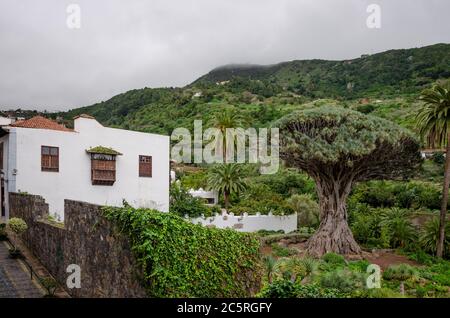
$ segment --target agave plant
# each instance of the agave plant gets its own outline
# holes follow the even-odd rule
[[[265,256],[263,260],[264,260],[264,264],[266,269],[268,283],[272,283],[273,279],[272,280],[276,267],[276,263],[277,263],[276,259],[269,255],[270,256]]]
[[[288,279],[293,282],[297,281],[297,279],[301,279],[306,276],[306,270],[304,265],[302,261],[299,257],[292,257],[288,258],[280,258],[277,262],[275,266],[275,273],[279,278]]]

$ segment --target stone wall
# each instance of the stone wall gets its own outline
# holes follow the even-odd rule
[[[25,220],[29,228],[22,238],[34,254],[67,291],[72,297],[145,297],[145,291],[139,284],[139,278],[140,273],[135,271],[138,267],[134,258],[131,254],[128,240],[113,231],[113,226],[101,216],[100,206],[77,201],[65,200],[65,215],[64,224],[51,223],[48,218],[48,206],[42,197],[26,194],[10,193],[10,217],[19,217]],[[71,264],[78,264],[81,269],[81,288],[67,289],[66,280],[70,273],[66,273],[66,267]]]

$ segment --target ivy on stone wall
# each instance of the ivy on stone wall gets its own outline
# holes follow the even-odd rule
[[[220,229],[208,228],[190,223],[175,215],[148,209],[135,209],[129,206],[123,208],[109,207],[103,208],[104,216],[116,225],[118,230],[129,238],[134,255],[142,269],[142,283],[150,297],[244,297],[253,295],[260,289],[262,268],[260,262],[259,241],[253,234],[245,233],[240,233],[230,229]]]

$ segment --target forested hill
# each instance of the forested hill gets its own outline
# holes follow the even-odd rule
[[[217,68],[183,88],[147,88],[132,90],[96,104],[52,115],[52,117],[61,116],[69,123],[74,116],[83,113],[93,115],[104,125],[142,131],[169,134],[176,127],[191,127],[193,119],[201,119],[208,120],[212,114],[225,108],[233,107],[244,115],[250,118],[254,127],[264,125],[293,110],[323,103],[340,103],[347,107],[357,107],[361,99],[371,103],[365,111],[372,111],[376,114],[403,122],[410,107],[420,91],[438,80],[450,78],[450,44],[437,44],[421,48],[388,51],[351,60],[339,61],[309,60],[286,62],[271,66],[233,65]]]
[[[285,89],[302,94],[314,95],[318,97],[325,97],[352,96],[377,92],[382,89],[388,92],[414,92],[419,88],[439,78],[450,78],[450,44],[437,44],[431,46],[410,49],[392,50],[372,55],[364,55],[356,59],[340,61],[312,60],[301,60],[281,63],[269,66],[247,65],[230,65],[217,68],[195,81],[193,84],[218,83],[230,80],[236,77],[248,79],[265,81],[280,86]]]

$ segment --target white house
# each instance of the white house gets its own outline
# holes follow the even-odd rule
[[[154,208],[164,212],[169,210],[169,137],[167,136],[104,127],[91,116],[82,115],[74,118],[74,129],[69,129],[53,121],[40,116],[16,122],[0,127],[0,149],[1,189],[0,196],[2,209],[1,216],[8,218],[8,192],[24,192],[43,196],[49,206],[50,213],[60,219],[64,218],[64,199],[78,200],[103,205],[121,206],[124,199],[132,206]]]

